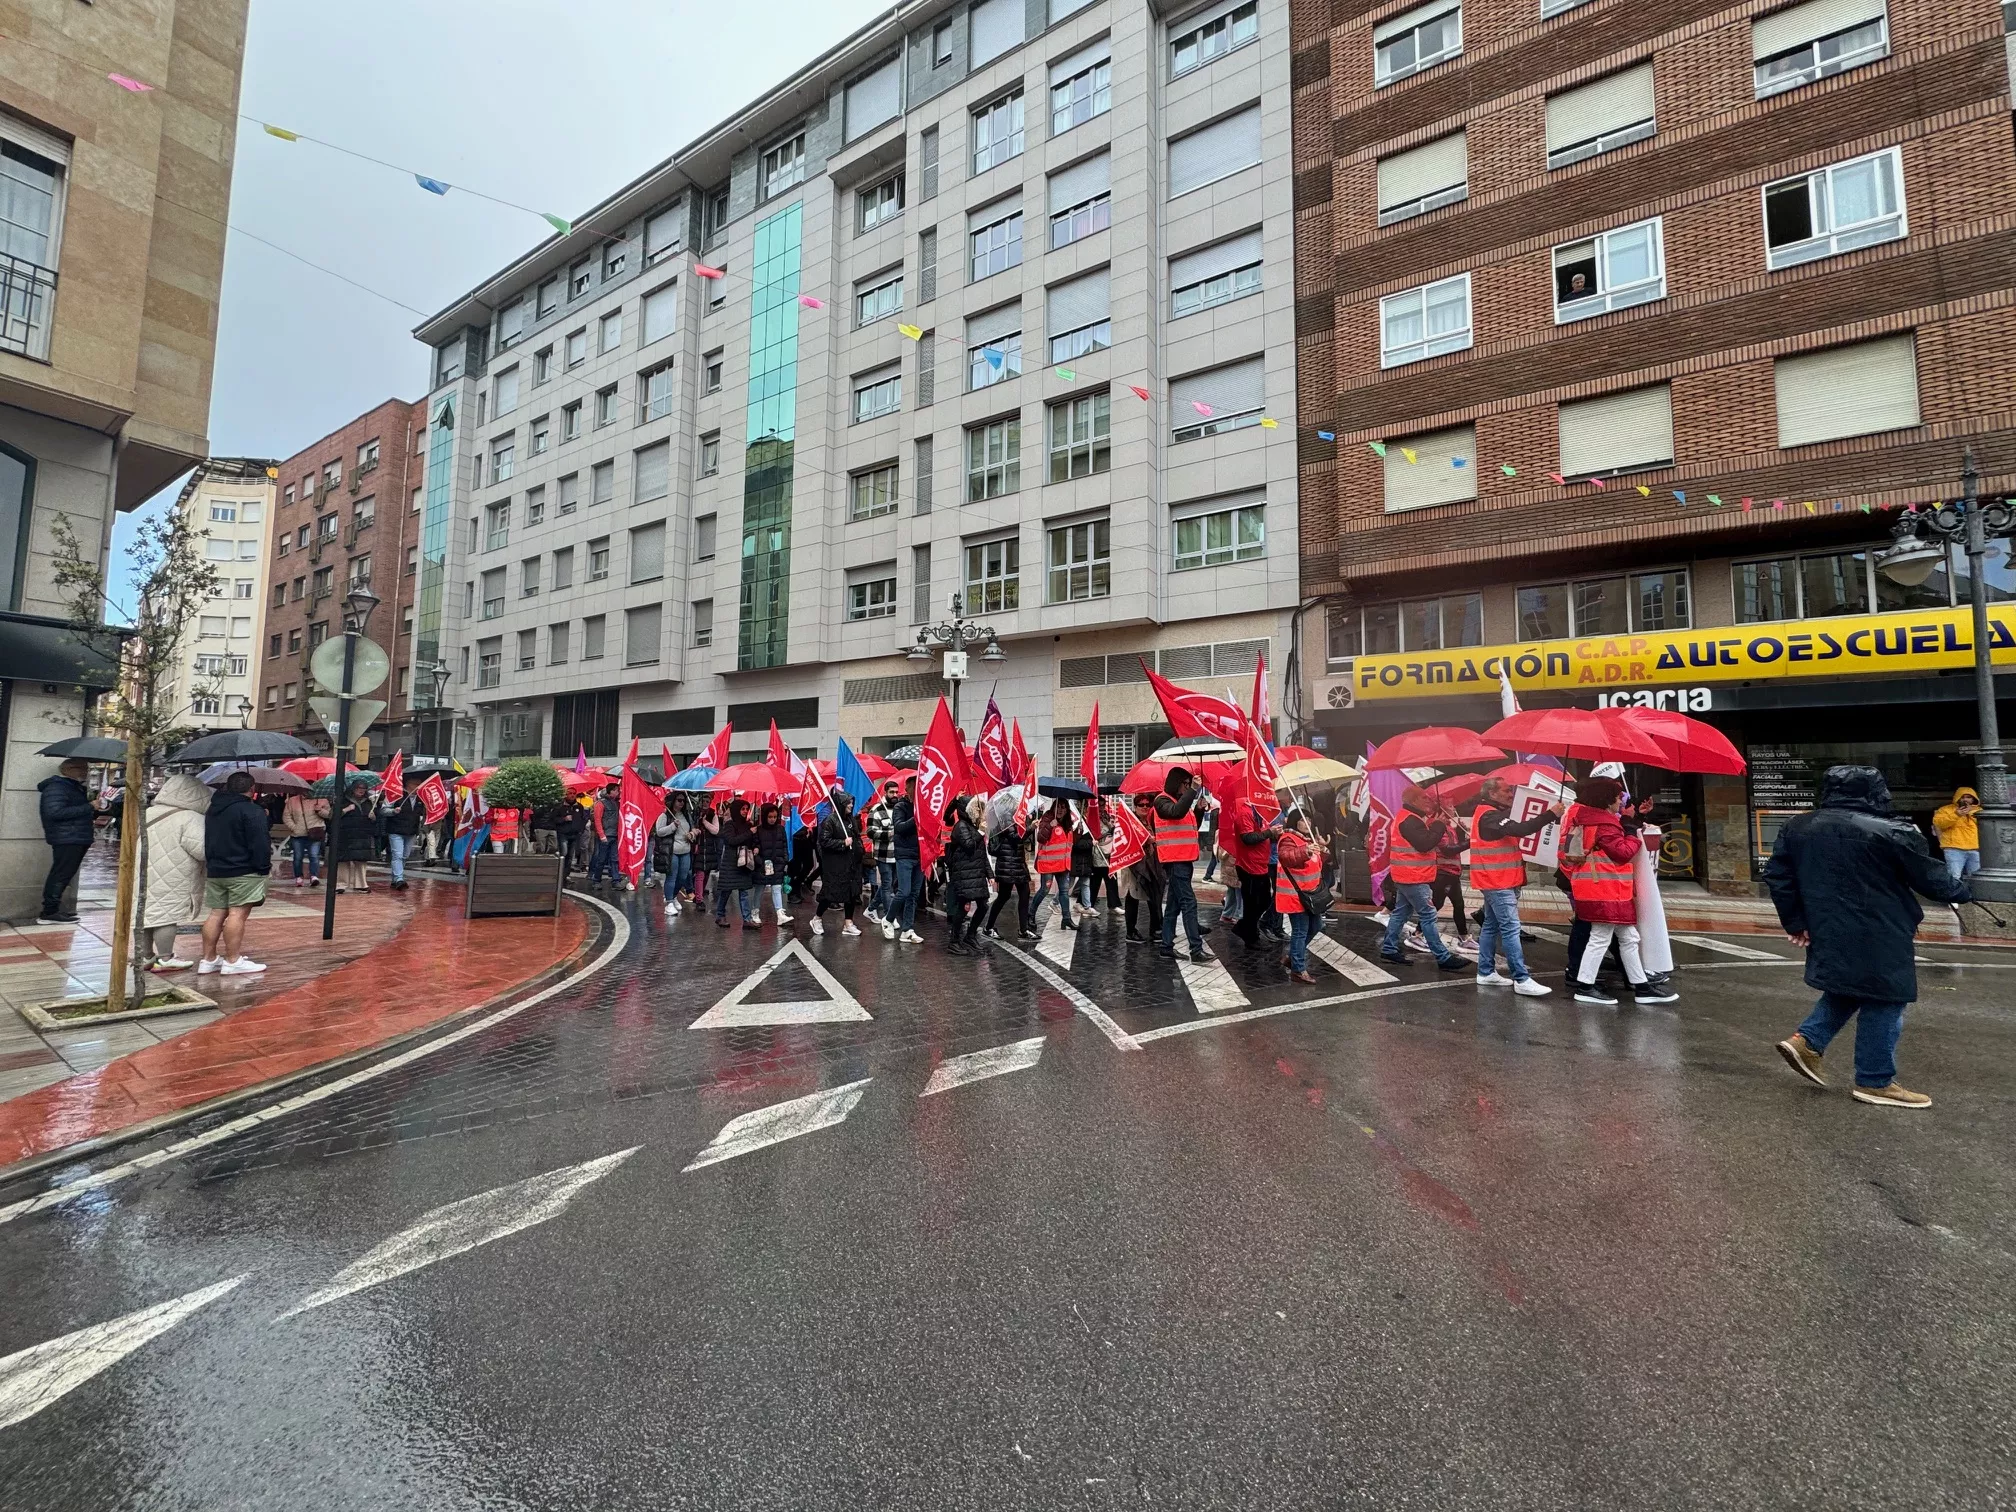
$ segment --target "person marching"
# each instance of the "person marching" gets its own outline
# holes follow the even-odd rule
[[[1504,779],[1493,778],[1486,781],[1470,821],[1471,881],[1480,893],[1484,918],[1478,935],[1477,980],[1480,985],[1511,985],[1519,996],[1547,996],[1551,990],[1533,978],[1524,961],[1519,914],[1520,889],[1526,884],[1526,870],[1519,840],[1537,834],[1563,817],[1566,809],[1559,803],[1520,823],[1511,818],[1512,788]],[[1502,948],[1509,976],[1496,972],[1496,956]]]
[[[794,917],[785,909],[785,884],[789,873],[790,839],[780,805],[774,802],[766,802],[761,808],[756,832],[757,858],[756,910],[759,920],[763,896],[768,893],[779,927],[792,923]]]
[[[1175,932],[1180,917],[1186,934],[1190,960],[1199,962],[1216,959],[1203,945],[1193,885],[1193,874],[1201,849],[1198,825],[1199,803],[1208,803],[1195,776],[1187,768],[1173,767],[1165,779],[1164,794],[1154,802],[1157,855],[1165,875],[1166,891],[1163,922],[1158,952],[1164,959],[1174,959]]]
[[[979,955],[978,938],[981,914],[987,903],[989,875],[988,848],[980,827],[984,820],[984,800],[975,797],[968,804],[955,800],[944,816],[948,827],[944,856],[947,874],[946,909],[949,925],[948,952],[957,955]]]
[[[1121,880],[1125,911],[1126,937],[1129,944],[1156,943],[1159,939],[1163,922],[1162,902],[1166,889],[1166,879],[1160,865],[1155,838],[1155,817],[1152,795],[1141,793],[1133,796],[1135,815],[1147,833],[1141,859],[1123,872]],[[1139,914],[1144,903],[1147,915],[1145,935],[1139,928]]]
[[[1575,967],[1573,982],[1576,1002],[1611,1007],[1619,1002],[1597,985],[1596,976],[1614,937],[1636,1003],[1648,1006],[1676,1001],[1678,995],[1650,981],[1640,957],[1634,883],[1635,859],[1644,842],[1637,835],[1627,833],[1619,817],[1624,795],[1622,785],[1613,778],[1589,778],[1577,786],[1578,803],[1566,815],[1566,824],[1581,831],[1584,855],[1569,872],[1573,905],[1577,918],[1591,924],[1589,941]]]
[[[1278,842],[1278,863],[1273,902],[1274,908],[1290,926],[1285,963],[1289,966],[1291,981],[1311,986],[1317,981],[1309,970],[1308,941],[1322,927],[1322,914],[1316,910],[1316,896],[1322,882],[1323,851],[1316,842],[1308,815],[1296,807],[1283,816],[1284,826]]]
[[[1394,893],[1380,955],[1389,962],[1404,961],[1400,945],[1408,917],[1416,918],[1423,938],[1443,971],[1465,970],[1468,964],[1440,940],[1431,893],[1438,863],[1437,854],[1447,827],[1431,817],[1436,800],[1418,786],[1410,785],[1403,791],[1402,810],[1391,830],[1388,857],[1388,880]]]
[[[858,936],[862,933],[854,919],[862,888],[862,843],[855,819],[853,797],[842,789],[831,790],[831,809],[818,825],[819,890],[811,923],[812,934],[824,935],[823,914],[830,909],[841,909],[844,919],[843,936]]]
[[[1067,800],[1058,797],[1036,825],[1038,886],[1031,908],[1031,920],[1054,884],[1057,889],[1062,927],[1068,930],[1076,927],[1072,919],[1070,894],[1075,821]]]
[[[1017,919],[1022,940],[1031,941],[1038,937],[1033,927],[1031,882],[1024,837],[1010,816],[989,838],[988,849],[992,860],[996,889],[995,899],[987,915],[984,933],[990,938],[998,938],[997,921],[1012,897],[1017,901]]]
[[[1229,850],[1237,880],[1237,910],[1220,917],[1235,916],[1234,933],[1248,949],[1258,949],[1269,918],[1271,857],[1282,830],[1280,824],[1270,824],[1250,797],[1225,812],[1220,832],[1221,842]]]

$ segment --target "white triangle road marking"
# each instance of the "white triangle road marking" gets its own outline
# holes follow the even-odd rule
[[[981,1080],[1005,1075],[1034,1067],[1039,1061],[1046,1043],[1045,1037],[1037,1036],[1006,1045],[946,1059],[937,1066],[920,1097],[927,1097]]]
[[[195,1312],[239,1285],[246,1278],[241,1275],[96,1325],[92,1325],[0,1359],[0,1430],[33,1416],[81,1384],[103,1372],[157,1336],[173,1328]]]
[[[278,1316],[280,1321],[556,1218],[585,1187],[604,1176],[642,1147],[637,1146],[578,1165],[544,1173],[433,1209],[407,1229],[391,1237],[348,1266],[327,1285]]]
[[[766,961],[690,1025],[691,1029],[716,1029],[751,1026],[870,1021],[869,1012],[796,937],[791,937]],[[745,999],[782,965],[793,959],[803,965],[829,994],[827,999],[750,1003]]]
[[[1773,953],[1701,935],[1676,935],[1671,938],[1676,942],[1684,942],[1712,952],[1744,960],[1782,961],[1786,958]]]
[[[1372,987],[1397,981],[1395,976],[1354,952],[1324,933],[1318,932],[1308,940],[1309,952],[1336,970],[1356,986]]]
[[[839,1124],[850,1115],[873,1078],[864,1079],[739,1115],[729,1121],[683,1170],[689,1172]]]
[[[1221,960],[1194,961],[1179,957],[1177,962],[1180,974],[1198,1013],[1209,1014],[1244,1008],[1249,1005],[1249,1000]]]

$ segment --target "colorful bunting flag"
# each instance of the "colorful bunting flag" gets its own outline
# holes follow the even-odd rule
[[[1813,514],[1817,513],[1815,501],[1803,501],[1803,507],[1808,514]]]
[[[1511,477],[1517,477],[1517,472],[1516,468],[1509,464],[1501,464],[1501,472],[1504,476]]]
[[[715,268],[696,262],[693,266],[694,273],[698,276],[709,279],[722,279],[725,275],[725,270]]]
[[[1558,485],[1565,485],[1566,479],[1564,475],[1560,473],[1550,471],[1545,475]]]
[[[812,309],[824,309],[824,301],[816,297],[802,294],[799,298],[800,305]]]
[[[1278,428],[1279,424],[1278,420],[1271,417],[1263,417],[1260,421],[1261,428],[1272,429]]]
[[[1451,458],[1451,464],[1452,468],[1464,468],[1469,465],[1469,461],[1466,457],[1457,456]]]
[[[1781,509],[1785,508],[1787,504],[1787,500],[1783,497],[1771,499],[1771,508],[1776,509]]]
[[[1383,458],[1387,455],[1387,444],[1379,441],[1367,442],[1368,448],[1375,454]]]
[[[1636,485],[1636,491],[1643,497],[1649,498],[1651,493],[1650,487],[1643,485]]]
[[[1001,370],[1005,361],[1005,351],[991,346],[983,346],[980,350],[983,357],[995,371]]]
[[[1075,382],[1076,373],[1066,368],[1059,367],[1054,370],[1057,378],[1065,382]]]
[[[298,134],[284,128],[271,124],[262,123],[263,129],[267,134],[282,140],[292,142],[299,140]]]
[[[115,72],[107,74],[108,80],[121,88],[134,93],[151,92],[155,86]]]
[[[1685,491],[1676,489],[1673,492],[1675,499],[1684,507],[1687,502],[1687,497]]]
[[[1740,501],[1740,505],[1742,510],[1747,512],[1753,510],[1753,500],[1751,496],[1743,496]]]
[[[1591,477],[1588,481],[1592,486],[1599,490],[1607,490],[1607,485],[1601,478]]]
[[[1416,451],[1410,448],[1403,446],[1401,449],[1404,457],[1409,465],[1418,465],[1418,455]]]
[[[1201,401],[1191,401],[1191,407],[1201,416],[1209,418],[1215,414],[1211,406]]]
[[[1334,442],[1336,438],[1333,432],[1322,430],[1317,430],[1316,435],[1319,440],[1329,442]]]
[[[444,182],[416,173],[414,177],[417,184],[425,190],[438,196],[446,196],[451,186]]]
[[[914,325],[899,323],[897,328],[900,334],[913,341],[921,340],[923,329]]]
[[[1706,496],[1710,504],[1716,507],[1721,507],[1723,503],[1722,499],[1719,495],[1711,493]]]
[[[1152,402],[1152,396],[1148,389],[1135,385],[1128,385],[1132,392],[1140,399],[1145,402]]]
[[[562,235],[570,234],[572,229],[571,221],[549,212],[537,212],[543,220],[556,231]]]

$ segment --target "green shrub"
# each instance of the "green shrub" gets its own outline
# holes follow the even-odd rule
[[[537,758],[523,757],[503,760],[483,785],[482,794],[487,803],[494,807],[530,808],[535,809],[558,804],[564,800],[565,790],[559,774],[550,764]]]

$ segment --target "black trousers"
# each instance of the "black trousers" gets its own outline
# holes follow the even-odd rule
[[[55,916],[63,912],[63,897],[77,875],[90,848],[88,844],[51,845],[52,860],[43,888],[41,911],[42,916]]]
[[[1242,914],[1232,932],[1245,944],[1258,947],[1261,928],[1272,908],[1273,892],[1269,876],[1265,874],[1256,875],[1237,871],[1242,902]]]
[[[1159,938],[1162,922],[1162,904],[1159,896],[1149,896],[1146,901],[1148,916],[1148,927],[1145,937],[1152,940]],[[1143,898],[1129,895],[1125,900],[1124,905],[1126,928],[1130,935],[1138,934],[1137,921]]]
[[[1470,923],[1467,913],[1461,873],[1438,870],[1431,887],[1431,905],[1438,909],[1444,901],[1451,901],[1454,907],[1455,929],[1458,938],[1467,938],[1470,931]]]
[[[1029,880],[1025,878],[1007,885],[997,884],[997,892],[993,903],[986,916],[986,927],[994,930],[997,921],[1011,897],[1019,898],[1017,914],[1017,921],[1022,931],[1027,931],[1031,926],[1032,895]]]
[[[946,911],[949,924],[949,945],[956,946],[963,942],[970,943],[976,938],[980,927],[981,914],[985,907],[984,901],[961,898],[948,889],[946,896]]]

